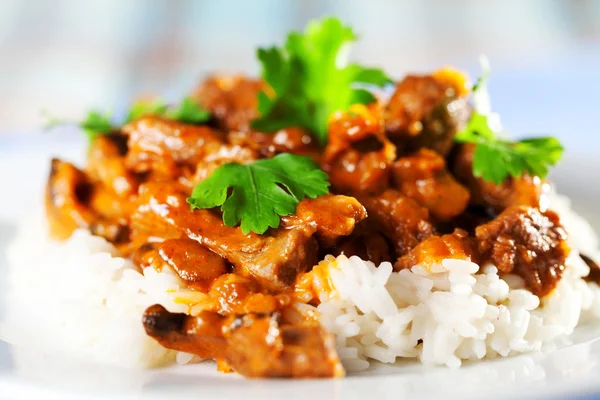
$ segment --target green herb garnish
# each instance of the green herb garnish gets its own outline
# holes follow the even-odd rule
[[[262,67],[262,78],[270,86],[271,92],[260,92],[258,99],[259,118],[252,122],[253,128],[267,132],[273,132],[289,126],[298,126],[307,129],[314,134],[321,144],[326,144],[328,119],[333,112],[346,109],[353,104],[369,104],[376,100],[373,94],[362,86],[373,86],[382,87],[393,81],[381,70],[366,68],[357,64],[348,64],[344,58],[350,45],[357,37],[350,27],[344,26],[337,18],[327,18],[309,23],[304,33],[293,32],[289,34],[283,47],[260,48],[257,54]]]
[[[475,108],[465,129],[456,135],[455,141],[476,144],[472,167],[473,175],[500,185],[508,176],[519,177],[526,173],[539,176],[544,179],[549,171],[549,167],[555,165],[560,159],[564,150],[558,139],[551,137],[540,137],[523,139],[515,142],[498,136],[490,126],[489,119],[491,113],[487,88],[487,83],[490,73],[489,61],[483,56],[479,59],[482,66],[482,74],[473,86],[472,91]]]
[[[489,126],[488,117],[474,111],[466,128],[455,137],[458,142],[466,142],[476,144],[473,160],[473,175],[500,185],[508,176],[520,177],[523,173],[527,173],[545,178],[549,171],[549,166],[555,165],[561,157],[564,149],[558,140],[552,137],[544,137],[523,139],[515,142],[498,138]]]
[[[131,108],[125,122],[127,123],[146,115],[155,115],[164,117],[173,120],[189,124],[201,124],[210,120],[210,112],[204,109],[197,103],[187,96],[180,104],[174,107],[169,107],[167,103],[159,99],[151,101],[141,101],[134,104]]]
[[[196,186],[188,202],[194,208],[210,208],[221,206],[225,226],[235,226],[241,222],[240,228],[245,235],[251,231],[262,235],[269,227],[276,228],[280,225],[280,216],[293,214],[298,203],[306,197],[315,198],[328,193],[329,182],[327,174],[323,171],[308,157],[282,153],[270,159],[259,160],[249,164],[228,163],[218,168],[203,182]]]
[[[186,97],[178,106],[167,110],[164,114],[165,117],[171,119],[184,123],[191,124],[201,124],[207,122],[210,118],[210,112],[204,109],[191,99]]]
[[[135,120],[147,115],[164,115],[168,109],[168,105],[160,99],[156,99],[151,101],[139,101],[135,103],[131,106],[124,123],[128,123]]]
[[[210,118],[210,112],[202,108],[195,102],[191,99],[186,97],[179,105],[170,108],[165,102],[159,99],[151,101],[140,101],[135,103],[131,106],[123,123],[124,124],[128,123],[147,115],[155,115],[188,124],[201,124],[207,122]],[[91,141],[99,135],[104,135],[118,130],[120,125],[113,125],[111,121],[112,117],[111,113],[106,112],[102,113],[96,110],[92,110],[87,113],[86,119],[79,122],[53,118],[46,115],[48,121],[44,128],[51,128],[55,126],[73,124],[79,126],[87,135]]]
[[[101,135],[108,134],[114,131],[115,127],[111,123],[112,114],[107,112],[103,113],[95,110],[92,110],[87,113],[86,119],[78,122],[55,118],[44,112],[43,115],[47,120],[44,126],[44,129],[50,129],[57,126],[64,125],[77,125],[85,132],[91,142],[96,136]]]

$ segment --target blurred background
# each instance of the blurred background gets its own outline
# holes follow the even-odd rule
[[[376,1],[256,0],[252,1],[102,0],[0,0],[0,136],[32,133],[41,123],[40,110],[49,110],[53,115],[76,118],[91,107],[120,110],[138,95],[158,94],[174,101],[193,87],[204,74],[215,71],[257,73],[256,46],[281,43],[289,29],[301,29],[309,19],[325,15],[336,15],[355,28],[361,37],[352,54],[352,58],[383,67],[396,79],[410,71],[425,72],[446,64],[453,64],[478,76],[478,56],[484,52],[491,61],[493,71],[490,86],[493,108],[499,112],[507,129],[515,133],[552,133],[560,137],[568,147],[589,149],[588,139],[600,144],[597,120],[600,108],[600,0],[502,0]]]

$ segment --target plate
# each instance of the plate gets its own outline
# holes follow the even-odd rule
[[[29,346],[16,346],[0,340],[0,398],[30,398],[34,396],[45,399],[91,398],[198,399],[259,399],[280,397],[287,400],[312,398],[310,400],[329,399],[398,398],[539,398],[589,396],[600,393],[600,324],[579,327],[570,339],[570,343],[548,353],[536,353],[466,364],[456,370],[440,367],[425,367],[412,361],[392,366],[376,365],[365,372],[334,380],[247,380],[233,374],[221,374],[215,371],[215,363],[209,362],[193,365],[144,370],[116,368],[68,358]],[[21,137],[0,138],[0,283],[0,339],[2,334],[2,317],[7,313],[5,248],[15,232],[17,224],[41,203],[41,192],[51,156],[57,155],[77,162],[83,160],[85,144],[77,132],[67,130],[51,136],[29,134]],[[559,191],[573,197],[574,208],[586,216],[596,227],[600,227],[600,215],[593,213],[600,195],[600,189],[585,182],[594,182],[595,171],[600,171],[600,160],[591,153],[580,152],[567,155],[554,175]]]

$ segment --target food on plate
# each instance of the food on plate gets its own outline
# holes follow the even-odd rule
[[[119,124],[102,112],[90,112],[80,125],[90,139],[84,166],[53,158],[46,186],[44,221],[23,230],[11,249],[11,284],[22,307],[46,304],[41,323],[47,345],[105,363],[147,366],[215,360],[220,371],[234,371],[247,377],[336,377],[368,367],[373,360],[391,364],[406,357],[431,365],[461,366],[462,361],[505,356],[547,348],[558,338],[570,334],[581,320],[600,317],[598,243],[588,224],[570,210],[568,200],[557,195],[546,175],[562,156],[562,145],[553,137],[510,140],[493,122],[496,116],[482,106],[488,71],[473,86],[463,72],[447,67],[426,75],[409,75],[396,82],[379,69],[346,62],[342,50],[357,38],[353,30],[333,17],[311,22],[303,33],[290,33],[284,46],[258,49],[261,77],[211,76],[179,104],[173,106],[158,100],[137,102]]]

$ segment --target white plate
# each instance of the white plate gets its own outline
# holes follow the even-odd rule
[[[239,399],[262,398],[302,399],[425,398],[537,398],[585,396],[600,394],[600,346],[600,325],[578,328],[572,338],[572,344],[550,353],[537,353],[464,365],[461,369],[427,368],[412,362],[394,366],[376,366],[363,373],[338,380],[246,380],[236,375],[216,373],[214,363],[149,370],[134,370],[95,365],[46,353],[32,347],[17,347],[0,340],[0,398],[92,398],[114,398]],[[6,308],[6,263],[3,252],[13,234],[18,221],[40,204],[41,190],[51,155],[61,155],[73,160],[82,160],[84,144],[79,133],[69,131],[57,136],[31,135],[25,139],[0,139],[0,322]],[[575,207],[600,227],[598,215],[589,214],[595,209],[600,194],[593,176],[600,170],[600,159],[580,153],[568,155],[555,174],[559,190],[573,197]]]

